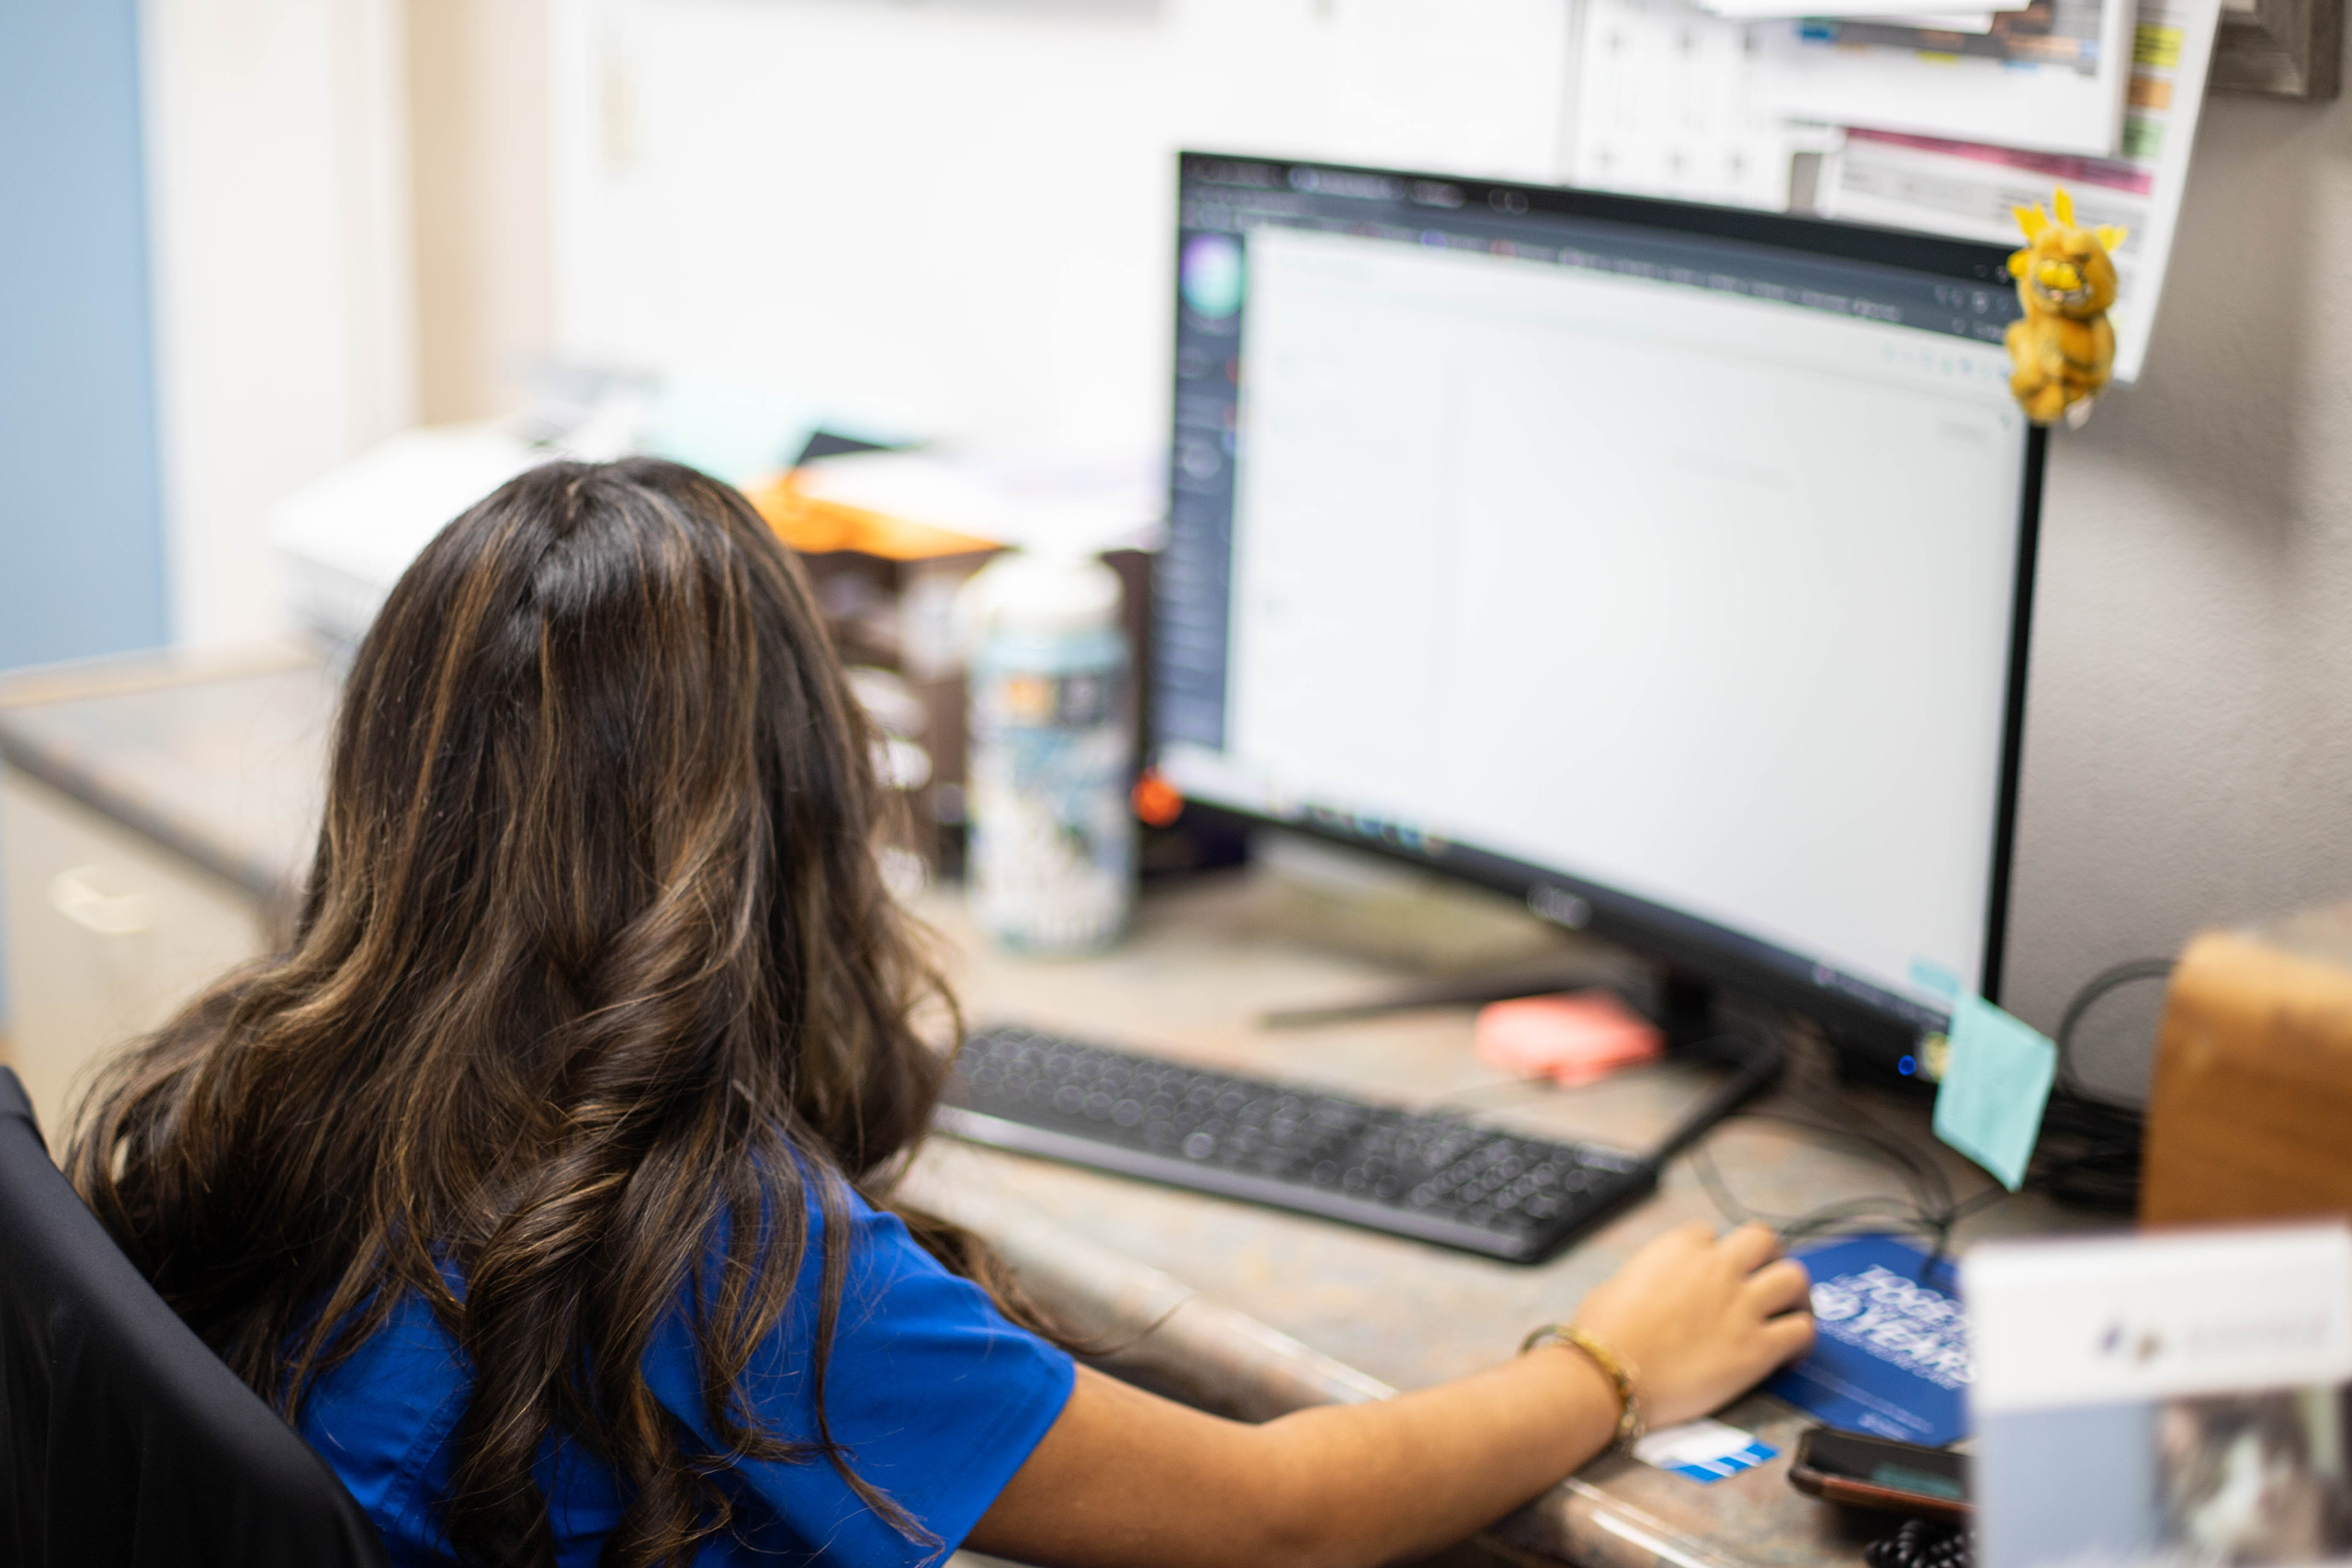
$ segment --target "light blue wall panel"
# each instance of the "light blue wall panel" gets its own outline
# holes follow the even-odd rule
[[[161,523],[136,0],[0,0],[0,669],[161,645],[167,637],[166,583]]]

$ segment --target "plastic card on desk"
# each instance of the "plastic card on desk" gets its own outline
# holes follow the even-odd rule
[[[1765,1463],[1779,1451],[1744,1431],[1709,1417],[1650,1432],[1634,1446],[1634,1454],[1642,1461],[1706,1484]]]
[[[1934,1447],[1947,1445],[1968,1431],[1965,1393],[1972,1376],[1971,1345],[1950,1263],[1933,1264],[1920,1249],[1888,1236],[1853,1238],[1795,1255],[1813,1277],[1812,1302],[1818,1332],[1814,1350],[1769,1382],[1767,1391],[1811,1413],[1828,1426]]]

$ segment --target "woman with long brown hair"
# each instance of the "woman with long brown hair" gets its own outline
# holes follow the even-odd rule
[[[1758,1230],[1663,1236],[1583,1304],[1572,1333],[1478,1375],[1387,1402],[1244,1427],[1188,1410],[1087,1371],[969,1279],[971,1248],[888,1211],[888,1179],[926,1126],[943,1067],[910,1020],[944,993],[879,875],[871,741],[797,564],[734,491],[672,463],[540,467],[458,517],[401,578],[356,657],[342,703],[318,852],[288,951],[227,977],[108,1073],[85,1111],[68,1165],[98,1216],[180,1314],[321,1450],[406,1562],[639,1565],[766,1562],[925,1562],[956,1544],[1055,1563],[1370,1562],[1442,1545],[1539,1492],[1606,1447],[1634,1404],[1656,1424],[1702,1414],[1809,1343],[1804,1276]]]

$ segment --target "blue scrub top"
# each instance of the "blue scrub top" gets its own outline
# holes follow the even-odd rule
[[[720,1473],[738,1507],[734,1532],[705,1543],[696,1568],[784,1562],[861,1567],[932,1562],[960,1542],[1061,1413],[1075,1377],[1069,1357],[1005,1320],[979,1288],[944,1269],[910,1236],[902,1222],[848,1194],[848,1269],[824,1392],[832,1433],[857,1473],[928,1528],[945,1545],[921,1547],[873,1513],[822,1456],[795,1464],[747,1460]],[[298,1423],[382,1532],[395,1568],[454,1562],[440,1530],[439,1506],[447,1490],[455,1430],[471,1390],[469,1364],[420,1296],[406,1296],[382,1328],[311,1385]],[[808,1361],[820,1289],[821,1213],[810,1203],[810,1242],[791,1303],[753,1359],[743,1383],[748,1409],[770,1432],[787,1440],[813,1440],[817,1430]],[[623,1494],[610,1467],[562,1441],[538,1465],[561,1568],[592,1568],[622,1512]],[[690,1430],[713,1448],[684,1294],[657,1330],[642,1365],[653,1393]]]

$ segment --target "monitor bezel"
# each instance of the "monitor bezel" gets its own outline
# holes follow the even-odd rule
[[[1804,980],[1743,947],[1804,963],[1802,956],[1763,940],[1610,886],[1463,844],[1411,840],[1378,824],[1369,830],[1312,809],[1297,817],[1260,812],[1228,800],[1203,802],[1248,821],[1293,830],[1442,873],[1518,897],[1541,918],[1620,943],[1658,960],[1679,977],[1718,987],[1809,1018],[1836,1041],[1909,1077],[1921,1037],[1942,1028],[1946,1015],[1915,998],[1892,997],[1885,1006]],[[1470,202],[1511,214],[1551,214],[1751,243],[2007,288],[2009,247],[1802,216],[1516,181],[1256,154],[1187,150],[1179,154],[1177,197],[1181,205],[1196,163],[1256,164],[1285,174],[1302,170],[1451,185]],[[2000,998],[2009,918],[2047,431],[2029,422],[2023,452],[2004,707],[1990,861],[1984,960],[1974,990],[1989,1001]]]

